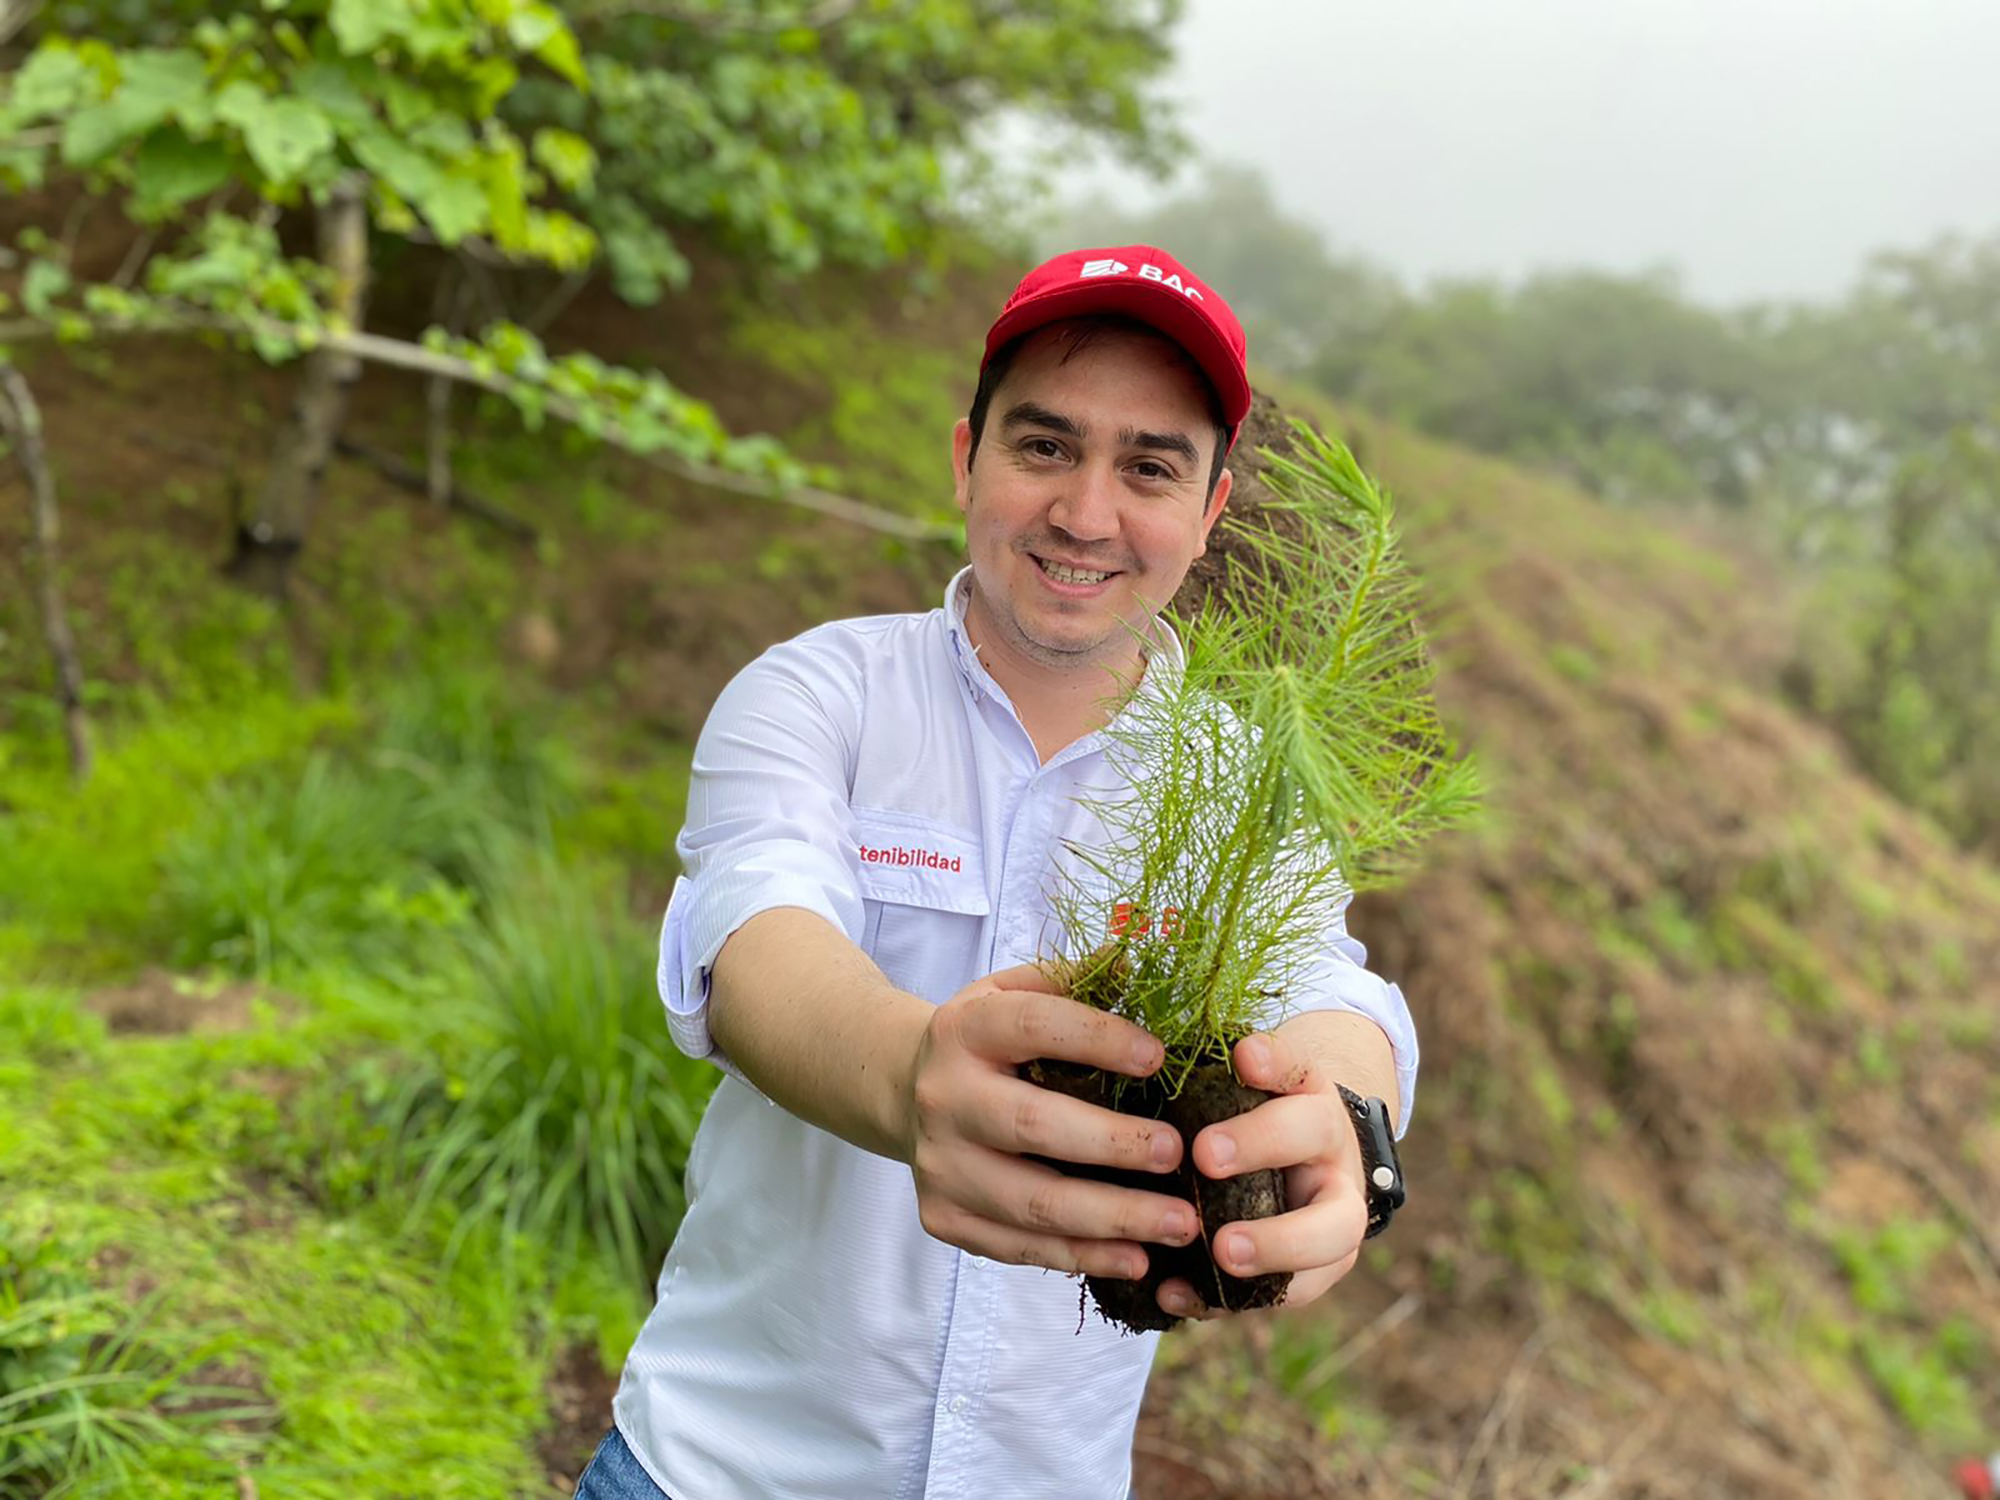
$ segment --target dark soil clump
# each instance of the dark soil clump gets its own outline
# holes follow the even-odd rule
[[[1044,1159],[1069,1175],[1185,1198],[1195,1206],[1202,1234],[1185,1247],[1147,1244],[1148,1272],[1142,1280],[1087,1276],[1088,1291],[1104,1318],[1134,1332],[1165,1330],[1182,1321],[1159,1307],[1158,1290],[1169,1278],[1186,1278],[1208,1306],[1236,1311],[1274,1305],[1283,1300],[1291,1278],[1289,1272],[1240,1278],[1221,1270],[1212,1255],[1213,1234],[1230,1222],[1275,1216],[1286,1210],[1284,1179],[1280,1172],[1261,1170],[1218,1181],[1199,1172],[1192,1162],[1192,1141],[1205,1126],[1243,1114],[1273,1096],[1239,1083],[1227,1062],[1207,1062],[1193,1069],[1179,1093],[1170,1098],[1155,1079],[1136,1080],[1067,1062],[1043,1059],[1024,1066],[1023,1075],[1040,1086],[1129,1115],[1166,1121],[1182,1136],[1182,1165],[1173,1173],[1151,1173]]]

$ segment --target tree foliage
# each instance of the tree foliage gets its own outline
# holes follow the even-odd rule
[[[1991,431],[1966,426],[1904,460],[1887,494],[1885,566],[1843,570],[1819,607],[1804,674],[1808,693],[1837,723],[1872,774],[1904,800],[1930,813],[1967,843],[2000,853],[2000,761],[1991,750],[2000,737],[2000,558],[2000,442]]]
[[[508,102],[521,128],[557,126],[590,140],[604,165],[578,208],[599,235],[621,295],[646,302],[687,279],[679,239],[691,230],[774,272],[795,274],[827,263],[878,266],[918,248],[949,211],[954,166],[976,152],[977,130],[1001,111],[1025,111],[1065,132],[1108,138],[1154,165],[1179,141],[1147,87],[1169,61],[1168,38],[1182,0],[869,0],[846,4],[576,0],[566,8],[582,41],[591,86],[586,94],[534,81]]]
[[[284,253],[287,214],[325,204],[342,181],[364,185],[372,244],[398,238],[451,250],[470,267],[516,265],[584,276],[606,266],[623,296],[648,301],[688,275],[679,236],[696,231],[765,267],[796,272],[830,261],[877,263],[911,251],[947,212],[951,160],[975,152],[975,131],[998,109],[1034,110],[1070,129],[1123,136],[1142,157],[1173,142],[1144,89],[1164,64],[1179,0],[882,0],[754,5],[672,0],[276,0],[226,16],[191,0],[56,0],[25,34],[32,44],[0,95],[0,180],[115,202],[137,234],[116,278],[83,279],[62,236],[30,226],[12,336],[219,327],[276,361],[353,334],[327,267]],[[707,406],[648,371],[613,369],[586,349],[558,359],[497,295],[470,332],[436,332],[463,356],[450,370],[491,376],[532,420],[548,409],[626,445],[797,485],[804,473],[767,442],[732,440]]]
[[[1112,139],[1137,160],[1157,166],[1180,141],[1163,107],[1147,90],[1170,59],[1168,40],[1183,0],[769,0],[565,0],[286,0],[231,21],[280,73],[299,44],[356,76],[391,68],[383,88],[334,86],[331,100],[314,87],[259,130],[273,164],[284,164],[344,119],[369,140],[366,168],[389,177],[396,197],[449,244],[473,232],[474,186],[487,186],[510,225],[517,219],[512,170],[478,170],[464,157],[460,125],[431,124],[411,155],[386,146],[353,108],[355,94],[379,106],[384,91],[409,99],[408,82],[439,87],[470,108],[444,107],[510,169],[519,167],[526,207],[586,226],[623,295],[649,302],[688,277],[681,239],[691,231],[775,272],[802,272],[827,263],[879,265],[914,250],[950,212],[954,165],[979,152],[979,130],[1000,111],[1026,112],[1068,133]],[[212,8],[184,0],[116,0],[108,6],[55,5],[46,33],[93,36],[110,49],[175,51],[214,26]],[[452,148],[449,162],[425,161],[433,144]],[[312,122],[316,109],[330,101],[337,117]]]
[[[589,265],[599,250],[596,234],[568,202],[589,187],[596,156],[589,142],[552,124],[516,131],[499,108],[529,74],[581,94],[588,86],[581,50],[561,11],[539,0],[431,0],[274,0],[263,12],[219,19],[192,5],[132,6],[84,41],[52,26],[10,79],[0,123],[4,168],[23,187],[50,184],[115,201],[141,232],[130,274],[90,283],[74,275],[68,245],[32,225],[19,240],[30,258],[20,284],[23,312],[62,335],[213,327],[237,335],[268,360],[288,359],[350,332],[330,267],[287,254],[280,236],[283,211],[329,200],[341,182],[363,184],[372,240],[395,236],[568,271]],[[627,442],[796,479],[770,444],[734,444],[708,409],[648,372],[614,370],[586,355],[552,361],[533,337],[505,318],[492,318],[461,352],[473,373],[506,372],[505,390],[532,420],[553,399],[568,401],[584,423]]]
[[[586,183],[594,163],[587,143],[555,130],[522,137],[493,114],[529,68],[543,68],[575,89],[586,85],[576,41],[557,9],[538,0],[418,7],[384,0],[304,0],[222,18],[194,13],[173,25],[175,7],[164,7],[143,30],[159,40],[119,46],[92,32],[50,31],[14,76],[4,116],[8,168],[29,187],[60,171],[82,174],[85,188],[115,193],[138,223],[155,223],[233,187],[282,207],[324,195],[343,172],[366,173],[376,227],[390,233],[424,232],[446,246],[480,235],[504,254],[569,267],[589,260],[595,238],[552,194]]]

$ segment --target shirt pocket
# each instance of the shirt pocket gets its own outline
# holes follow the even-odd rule
[[[984,972],[992,901],[986,885],[981,847],[975,834],[892,810],[857,809],[853,827],[864,906],[863,948],[894,985],[937,1005]]]

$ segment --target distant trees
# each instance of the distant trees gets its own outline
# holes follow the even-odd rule
[[[1255,362],[1442,437],[1560,471],[1615,502],[1714,507],[1758,517],[1821,581],[1797,679],[1808,703],[1831,718],[1876,777],[1967,839],[2000,849],[2000,594],[2000,240],[1945,239],[1923,250],[1878,255],[1840,302],[1717,309],[1691,302],[1671,275],[1552,271],[1516,282],[1459,278],[1415,292],[1365,262],[1331,253],[1319,233],[1287,215],[1254,172],[1221,169],[1154,211],[1086,231],[1109,238],[1159,239],[1228,289],[1244,313]]]
[[[1758,400],[1770,377],[1766,350],[1740,337],[1725,316],[1687,302],[1670,276],[1568,272],[1537,275],[1514,287],[1460,280],[1400,302],[1369,344],[1328,350],[1313,366],[1320,384],[1335,394],[1473,445],[1557,468],[1615,499],[1707,497],[1731,507],[1745,503],[1761,466],[1757,448]]]
[[[1881,520],[1885,553],[1874,568],[1847,567],[1838,575],[1842,597],[1823,603],[1819,622],[1838,634],[1833,641],[1808,643],[1806,691],[1842,730],[1877,779],[1971,844],[2000,857],[2000,669],[2000,440],[1989,426],[1968,424],[1905,458],[1889,486]]]
[[[1259,367],[1279,374],[1302,375],[1345,352],[1374,346],[1384,325],[1408,300],[1393,276],[1365,261],[1335,254],[1320,231],[1285,214],[1261,173],[1240,165],[1210,164],[1193,188],[1152,211],[1106,221],[1101,214],[1079,211],[1056,231],[1064,245],[1131,241],[1165,246],[1216,286],[1227,289],[1231,306],[1242,320]]]

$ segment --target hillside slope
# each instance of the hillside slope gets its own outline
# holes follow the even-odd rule
[[[1403,499],[1410,550],[1438,589],[1443,704],[1496,783],[1487,827],[1447,843],[1408,888],[1358,902],[1352,925],[1417,1009],[1426,1065],[1406,1154],[1414,1202],[1360,1273],[1335,1295],[1332,1330],[1200,1330],[1151,1413],[1157,1482],[1175,1494],[1746,1496],[1947,1496],[1950,1451],[1993,1445],[2000,1416],[2000,882],[1855,774],[1830,735],[1782,706],[1776,679],[1789,649],[1780,578],[1755,556],[1379,424],[1329,415]],[[1275,1422],[1250,1482],[1228,1476],[1229,1380],[1255,1369],[1347,1442],[1318,1444]]]
[[[1443,844],[1408,888],[1362,901],[1352,925],[1417,1008],[1426,1060],[1406,1155],[1413,1205],[1350,1281],[1310,1315],[1190,1330],[1169,1341],[1141,1435],[1142,1496],[1945,1497],[1947,1456],[2000,1439],[2000,881],[1851,771],[1832,736],[1783,706],[1776,681],[1790,648],[1781,581],[1740,546],[1606,508],[1551,481],[1420,441],[1390,426],[1326,414],[1403,499],[1410,550],[1437,588],[1445,708],[1495,782],[1487,824]],[[489,429],[465,444],[466,476],[548,532],[525,552],[395,495],[356,464],[338,466],[292,617],[208,598],[207,567],[227,543],[221,491],[255,469],[283,387],[271,376],[164,346],[37,368],[68,503],[81,629],[110,702],[198,700],[220,674],[322,685],[415,649],[412,622],[449,620],[458,644],[570,704],[578,733],[651,770],[691,734],[716,687],[761,646],[833,613],[928,606],[950,561],[755,502],[717,500],[616,461]],[[964,398],[981,291],[942,303],[864,288],[782,303],[728,295],[662,322],[585,304],[571,320],[709,393],[736,427],[776,429],[878,499],[942,488],[947,424]],[[370,378],[356,420],[371,437],[409,447],[422,404],[413,387]],[[40,667],[22,601],[7,601],[0,672],[22,732]],[[635,910],[657,911],[663,828],[650,815],[630,842]]]

